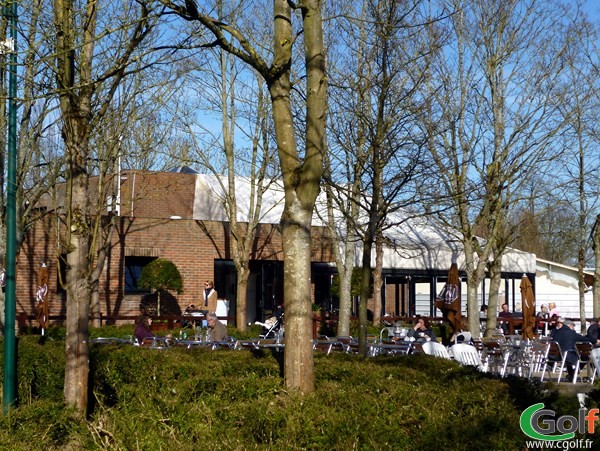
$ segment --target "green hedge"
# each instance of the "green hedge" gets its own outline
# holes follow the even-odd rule
[[[48,341],[41,346],[32,336],[19,340],[19,406],[0,419],[0,449],[141,449],[148,450],[171,449],[187,450],[204,449],[377,449],[411,450],[418,449],[523,449],[526,439],[519,428],[519,415],[524,408],[541,400],[549,405],[557,400],[556,393],[537,383],[515,378],[497,379],[452,362],[423,355],[364,359],[347,355],[315,356],[316,392],[305,397],[286,390],[281,377],[281,354],[267,352],[190,350],[178,348],[159,350],[123,345],[102,345],[93,347],[91,358],[91,413],[88,421],[79,421],[73,413],[62,405],[62,387],[64,372],[64,342]]]

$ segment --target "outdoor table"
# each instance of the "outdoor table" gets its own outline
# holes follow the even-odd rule
[[[154,337],[149,337],[145,338],[140,345],[144,347],[150,347],[156,349],[165,349],[171,345],[175,341],[171,338],[159,336]]]
[[[319,350],[324,352],[328,355],[335,350],[339,352],[346,352],[346,344],[339,341],[335,339],[317,339],[313,341],[313,350]]]
[[[97,344],[133,344],[133,341],[134,342],[132,338],[128,338],[106,337],[99,337],[92,339],[92,343]]]
[[[513,373],[523,376],[529,369],[530,363],[530,355],[531,343],[525,340],[521,341],[515,341],[503,343],[500,345],[504,354],[504,366],[501,374],[504,378],[508,369],[512,369]]]
[[[213,342],[201,340],[189,339],[179,339],[175,341],[175,345],[180,346],[184,346],[188,349],[192,348],[193,347],[203,347],[210,348],[212,349],[214,345]]]
[[[313,350],[319,350],[324,352],[328,355],[330,354],[333,348],[333,346],[335,342],[331,340],[313,340]]]
[[[340,343],[343,349],[346,353],[354,354],[358,353],[359,345],[358,341],[356,341],[353,337],[349,336],[340,336],[336,338],[336,341]]]
[[[236,341],[227,340],[223,340],[221,341],[215,341],[211,342],[212,344],[212,349],[215,350],[217,349],[228,350],[236,349]]]
[[[257,344],[258,348],[261,348],[274,349],[277,351],[279,351],[284,348],[285,344],[285,340],[269,339],[265,339],[267,340],[260,339]]]
[[[480,354],[486,368],[486,371],[495,372],[503,374],[505,364],[506,352],[502,346],[505,344],[504,337],[502,340],[485,338],[481,342],[481,347]]]
[[[187,321],[191,324],[195,337],[198,335],[197,330],[197,322],[199,322],[202,327],[205,327],[205,323],[204,323],[206,315],[204,314],[208,311],[201,310],[203,311],[196,311],[184,313],[182,316],[185,316]]]
[[[235,342],[234,349],[243,349],[258,350],[258,340],[237,340],[239,341]]]
[[[407,341],[402,341],[395,343],[374,343],[369,346],[369,356],[386,355],[408,355],[411,351],[412,347],[412,343]]]

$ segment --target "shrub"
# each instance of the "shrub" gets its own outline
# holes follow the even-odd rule
[[[159,316],[161,314],[160,295],[161,291],[175,291],[180,295],[183,291],[183,282],[182,277],[176,265],[169,260],[158,258],[149,263],[142,269],[138,283],[138,287],[154,290],[156,290],[157,296],[157,303],[156,312]]]
[[[392,357],[362,358],[343,354],[315,355],[316,392],[304,396],[286,389],[281,378],[282,353],[174,348],[161,350],[123,345],[92,346],[90,380],[91,417],[86,421],[79,420],[61,404],[64,369],[64,343],[49,340],[42,346],[33,338],[19,341],[19,405],[0,421],[0,446],[4,449],[31,449],[31,442],[39,449],[210,449],[437,449],[523,449],[526,440],[519,428],[519,417],[524,405],[542,401],[550,408],[561,403],[555,392],[539,383],[513,378],[499,379],[446,360],[423,355]]]
[[[183,291],[183,283],[181,275],[175,264],[168,260],[157,258],[143,268],[138,281],[138,286],[141,288],[153,289],[154,290],[175,291],[180,295]]]

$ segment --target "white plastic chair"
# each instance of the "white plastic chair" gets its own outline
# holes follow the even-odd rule
[[[443,358],[450,359],[450,355],[446,347],[440,343],[433,341],[429,341],[422,343],[422,349],[425,354]]]
[[[486,370],[483,364],[478,351],[474,346],[466,344],[459,343],[454,345],[450,349],[452,355],[456,361],[463,365],[474,366],[481,371],[485,371]]]
[[[597,373],[600,374],[600,348],[593,348],[590,354],[590,364],[591,364],[594,371],[593,374],[594,378]],[[592,378],[592,382],[593,384],[593,380]]]

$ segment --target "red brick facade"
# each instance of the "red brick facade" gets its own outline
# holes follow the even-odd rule
[[[193,220],[196,175],[177,173],[144,173],[128,172],[122,176],[120,217],[116,218],[118,223],[112,239],[112,244],[100,282],[99,294],[102,316],[128,316],[138,314],[142,294],[125,294],[125,261],[127,257],[161,257],[172,261],[178,268],[184,281],[184,292],[180,295],[172,293],[182,311],[189,303],[197,303],[202,293],[204,280],[215,280],[215,259],[231,260],[229,226],[228,222]],[[59,259],[61,246],[58,241],[57,216],[50,214],[40,221],[27,233],[19,256],[17,268],[17,315],[23,312],[30,316],[34,313],[37,275],[42,263],[47,263],[50,272],[48,302],[50,316],[65,314],[64,291],[59,288]],[[260,224],[251,259],[281,261],[283,257],[280,231],[277,224]],[[313,228],[313,261],[331,262],[333,259],[324,228]]]

